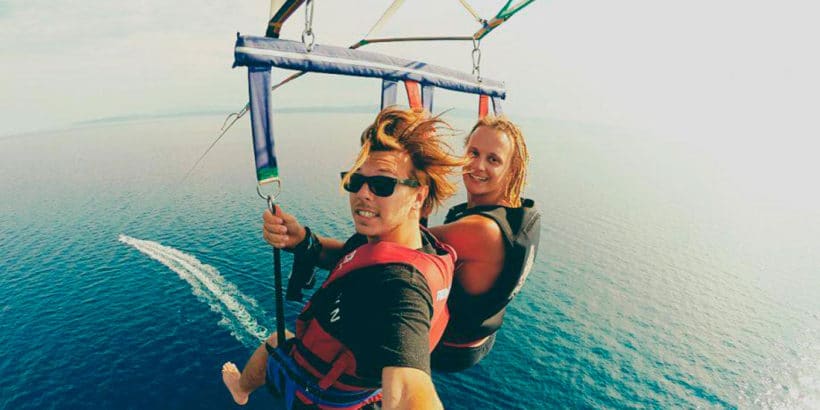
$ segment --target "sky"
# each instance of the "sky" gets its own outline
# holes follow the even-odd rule
[[[504,109],[515,116],[603,124],[704,145],[747,146],[755,162],[771,153],[771,144],[787,142],[802,159],[819,147],[815,120],[820,92],[817,11],[820,7],[809,1],[538,0],[482,41],[482,75],[506,82],[509,97]],[[42,0],[0,0],[0,136],[67,127],[78,123],[114,117],[164,115],[197,112],[228,112],[241,108],[247,99],[244,69],[231,69],[235,32],[263,35],[269,11],[268,1],[174,1],[145,0],[137,2]],[[407,0],[380,35],[461,35],[474,32],[478,25],[456,0]],[[316,1],[314,27],[318,43],[348,46],[362,37],[390,3],[386,0]],[[315,76],[284,88],[278,107],[343,106],[377,104],[377,83]],[[472,44],[464,43],[369,45],[371,50],[470,71]],[[282,38],[299,39],[305,21],[300,10],[285,27]],[[481,16],[491,16],[505,1],[472,0]],[[444,103],[471,108],[475,101],[455,98]]]

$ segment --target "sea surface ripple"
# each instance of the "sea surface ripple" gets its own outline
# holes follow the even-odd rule
[[[773,205],[747,202],[694,153],[672,143],[546,120],[522,121],[533,159],[526,195],[535,199],[542,213],[542,239],[534,269],[519,297],[511,304],[494,350],[480,365],[459,374],[434,374],[437,390],[448,409],[495,408],[820,408],[820,255],[820,224],[817,211],[782,212]],[[91,126],[0,140],[0,326],[0,409],[147,408],[230,408],[233,402],[221,383],[220,369],[225,360],[243,364],[260,340],[274,328],[271,248],[261,240],[261,214],[266,204],[255,193],[248,126],[239,127],[216,148],[186,182],[179,181],[213,136],[217,117],[192,117]],[[286,114],[277,125],[284,188],[279,203],[317,231],[340,238],[352,233],[346,196],[338,188],[338,171],[350,166],[360,128],[369,118],[352,114],[297,114]],[[263,392],[253,395],[248,408],[281,408],[282,403]],[[286,302],[286,318],[290,328],[302,304]],[[285,254],[283,270],[289,272],[291,259]]]

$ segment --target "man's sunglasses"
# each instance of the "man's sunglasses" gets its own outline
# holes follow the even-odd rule
[[[392,195],[397,184],[400,184],[411,187],[420,187],[419,181],[410,179],[398,179],[393,177],[377,175],[375,176],[366,176],[356,173],[352,173],[348,183],[344,184],[344,189],[349,192],[353,193],[357,193],[362,187],[366,183],[373,194],[380,197],[388,197]],[[341,178],[343,179],[350,173],[346,172],[341,172]]]

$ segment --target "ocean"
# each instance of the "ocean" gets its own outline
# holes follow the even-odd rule
[[[543,216],[539,255],[523,291],[511,305],[492,354],[479,365],[458,375],[434,374],[436,389],[447,409],[641,408],[820,408],[820,202],[809,185],[785,190],[783,181],[760,178],[759,163],[747,169],[711,146],[609,127],[544,119],[522,119],[532,158],[526,196],[534,199]],[[266,203],[257,196],[248,123],[242,120],[184,181],[183,176],[216,135],[222,117],[193,115],[82,124],[70,129],[0,137],[0,409],[148,408],[215,409],[235,407],[221,380],[220,369],[225,360],[243,364],[263,336],[275,328],[271,248],[261,239],[261,216]],[[353,232],[346,197],[338,188],[338,171],[350,166],[361,130],[371,118],[367,114],[287,112],[277,117],[277,143],[283,187],[279,203],[318,232],[342,238]],[[247,409],[282,408],[282,403],[262,390],[252,395]],[[286,316],[290,329],[301,304],[287,301]],[[470,118],[455,116],[457,129],[469,129]],[[284,271],[289,273],[290,255],[283,255]],[[432,218],[433,224],[443,220],[443,210]],[[464,201],[463,191],[447,204]],[[460,148],[460,136],[450,142]]]

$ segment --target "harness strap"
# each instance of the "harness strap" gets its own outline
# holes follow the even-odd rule
[[[287,353],[289,342],[282,348],[273,348],[266,344],[269,355],[266,377],[269,385],[279,393],[284,394],[287,408],[291,409],[297,394],[317,405],[333,408],[346,408],[380,399],[381,389],[371,389],[355,391],[345,391],[332,388],[322,388],[316,383],[314,378],[299,367]]]
[[[415,81],[409,80],[404,80],[406,90],[410,107],[415,109],[422,108],[422,102],[420,88],[419,83]]]
[[[483,94],[479,96],[479,102],[478,113],[479,119],[483,118],[488,114],[489,106],[489,99],[487,95]]]
[[[278,168],[275,148],[273,126],[273,101],[270,94],[271,71],[269,67],[248,67],[248,82],[249,86],[251,122],[256,169],[258,184],[262,185],[279,179]]]
[[[397,94],[397,81],[382,79],[382,85],[381,108],[382,109],[396,104]]]
[[[496,116],[503,114],[502,101],[501,99],[496,97],[492,97],[491,99],[493,107],[494,112]]]
[[[426,110],[431,113],[433,112],[433,98],[434,94],[435,86],[431,85],[422,85],[421,92],[422,102],[425,109]]]

